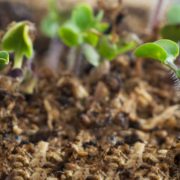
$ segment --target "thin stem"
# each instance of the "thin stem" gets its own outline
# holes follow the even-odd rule
[[[50,43],[48,52],[47,52],[45,61],[46,65],[54,71],[57,72],[59,69],[59,61],[61,54],[63,51],[63,47],[62,43],[58,40],[59,39],[53,38]]]
[[[155,8],[154,12],[151,12],[151,17],[150,21],[149,26],[150,33],[156,32],[157,28],[158,28],[159,22],[160,21],[162,16],[164,15],[163,10],[164,12],[165,8],[168,4],[169,0],[158,0],[155,6]]]
[[[71,72],[72,72],[74,68],[77,55],[77,47],[73,47],[69,49],[69,52],[67,56],[67,70]]]
[[[21,53],[15,53],[14,61],[13,68],[13,69],[17,68],[21,68],[22,66],[23,61],[23,57]]]
[[[80,68],[82,60],[81,45],[80,47],[76,47],[70,48],[69,53],[67,57],[67,67],[68,71],[69,71],[77,75],[81,74],[80,73]]]
[[[77,55],[76,62],[75,62],[73,70],[76,75],[80,75],[81,71],[82,59],[82,49],[80,46],[77,50]]]
[[[177,76],[179,71],[179,70],[177,66],[176,65],[175,63],[174,65],[173,59],[170,57],[166,62],[166,64],[172,71],[176,73]]]
[[[166,65],[172,70],[175,72],[178,70],[177,66],[173,63],[169,63],[169,61]]]
[[[81,50],[82,51],[81,47],[73,47],[75,48],[70,48],[70,49],[67,59],[67,64],[68,62],[67,67],[68,71],[77,75],[81,74],[80,73],[82,62],[82,54]]]
[[[157,26],[158,25],[160,12],[163,1],[164,0],[159,0],[156,7],[154,15],[154,18],[152,24],[152,29],[156,28]]]

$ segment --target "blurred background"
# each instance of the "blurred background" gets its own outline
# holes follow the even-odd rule
[[[163,24],[166,19],[166,13],[171,4],[176,2],[180,3],[180,0],[126,0],[57,0],[57,5],[60,12],[70,12],[74,6],[78,3],[86,2],[90,4],[94,7],[95,11],[99,9],[103,9],[105,14],[105,20],[111,24],[114,20],[117,21],[117,29],[122,32],[123,31],[133,33],[140,37],[144,37],[149,34],[153,34],[153,32],[157,24]],[[31,21],[35,24],[37,28],[36,37],[34,45],[34,49],[36,49],[36,54],[39,60],[44,58],[39,58],[39,56],[43,56],[48,49],[50,45],[50,39],[42,34],[40,26],[42,20],[48,12],[48,0],[0,0],[0,37],[7,27],[12,21],[18,21],[27,20]]]
[[[144,1],[140,0],[99,0],[102,2],[110,9],[113,9],[113,13],[115,11],[114,7],[119,7],[118,11],[123,11],[126,15],[123,21],[127,26],[128,28],[137,33],[143,33],[147,31],[151,28],[151,23],[153,18],[158,15],[160,20],[164,19],[164,14],[166,10],[170,5],[171,3],[176,2],[180,2],[180,0],[148,0]],[[0,28],[4,28],[7,24],[13,20],[20,20],[28,18],[37,23],[39,22],[42,17],[46,14],[47,8],[48,0],[38,0],[40,1],[34,0],[0,0]],[[98,0],[58,0],[58,6],[60,10],[69,10],[76,4],[82,2],[86,2],[90,3],[94,7],[98,7]],[[156,8],[160,3],[161,10],[160,14],[156,14]],[[143,28],[143,32],[142,31]]]

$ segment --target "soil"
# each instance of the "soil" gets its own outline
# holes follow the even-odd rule
[[[141,71],[136,67],[136,63],[127,56],[122,56],[110,64],[110,67],[106,69],[101,67],[97,70],[78,78],[69,74],[64,74],[54,75],[49,69],[42,69],[39,73],[39,79],[35,93],[30,95],[21,92],[18,88],[18,82],[12,78],[1,75],[0,80],[0,171],[0,179],[5,180],[21,180],[26,179],[45,180],[68,179],[79,180],[83,179],[90,180],[116,180],[147,179],[158,180],[162,179],[167,180],[176,180],[180,179],[180,113],[178,92],[174,87],[174,83],[167,71],[160,65],[150,61],[142,62],[143,67]]]
[[[179,81],[171,77],[170,73],[160,64],[150,61],[134,60],[131,56],[123,55],[110,63],[106,63],[96,69],[94,69],[90,66],[83,70],[79,77],[63,72],[55,74],[46,68],[38,69],[38,80],[34,94],[27,94],[22,91],[27,87],[25,85],[19,86],[19,81],[10,77],[0,74],[0,180],[56,180],[60,179],[77,180],[169,180],[180,180],[180,85]],[[39,16],[23,5],[11,5],[3,1],[0,7],[0,28],[4,30],[8,23],[14,20],[30,19],[37,23],[43,14],[39,9],[37,13]],[[38,57],[47,51],[49,40],[38,36],[35,43],[35,47]],[[42,62],[40,57],[37,62]],[[142,30],[142,26],[138,26]]]

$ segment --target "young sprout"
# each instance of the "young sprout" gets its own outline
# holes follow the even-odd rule
[[[105,36],[101,38],[97,47],[99,54],[104,58],[110,60],[112,60],[119,55],[127,52],[133,49],[136,45],[136,43],[134,41],[126,42],[118,39],[117,42],[113,42],[111,36]]]
[[[48,0],[48,13],[42,21],[41,24],[41,29],[44,34],[48,37],[53,38],[53,37],[57,37],[57,33],[60,23],[60,19],[59,12],[57,6],[57,0]]]
[[[59,29],[59,36],[62,41],[68,46],[71,47],[80,45],[84,43],[87,43],[93,46],[96,46],[100,35],[108,28],[108,24],[106,23],[101,22],[101,21],[103,17],[103,13],[101,12],[96,16],[95,16],[91,7],[87,4],[80,4],[72,11],[71,18],[66,21]]]
[[[102,58],[104,58],[110,60],[114,59],[116,56],[120,54],[128,51],[135,47],[135,43],[129,42],[131,43],[125,43],[120,40],[118,36],[116,42],[113,41],[113,37],[111,34],[105,35],[104,33],[106,29],[107,31],[108,25],[109,24],[102,22],[103,16],[103,12],[101,11],[96,15],[95,16],[93,10],[90,5],[86,4],[80,4],[72,11],[71,18],[69,19],[59,28],[58,33],[60,38],[64,44],[72,48],[80,49],[80,51],[85,57],[88,62],[95,66],[97,66],[102,62]]]
[[[14,61],[13,68],[20,68],[22,67],[23,59],[24,55],[27,58],[31,58],[33,54],[33,46],[31,34],[32,26],[33,26],[30,22],[26,21],[22,21],[22,22],[15,23],[11,25],[3,37],[2,42],[2,49],[10,52],[14,52],[15,56]]]
[[[62,55],[63,57],[64,50],[65,48],[58,38],[58,30],[59,28],[69,16],[70,13],[68,11],[62,12],[59,11],[57,4],[58,1],[56,0],[48,0],[48,12],[41,22],[41,26],[40,27],[43,34],[49,38],[50,38],[50,41],[48,51],[46,52],[45,59],[45,64],[54,71],[59,71],[59,60]]]
[[[9,56],[8,52],[4,51],[0,51],[0,68],[2,68],[9,63]]]
[[[162,37],[168,39],[178,42],[180,39],[180,4],[175,4],[173,5],[172,5],[167,13],[167,24],[161,29],[161,33]]]
[[[179,48],[178,44],[173,41],[166,39],[162,39],[154,42],[146,43],[140,46],[136,49],[134,53],[137,57],[150,58],[160,62],[161,63],[168,67],[175,73],[178,78],[180,78],[180,69],[176,66],[174,62],[179,54]]]

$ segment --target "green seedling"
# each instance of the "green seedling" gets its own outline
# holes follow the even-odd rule
[[[42,21],[41,24],[41,29],[44,34],[49,37],[52,38],[57,36],[57,32],[60,24],[61,22],[60,16],[59,13],[57,6],[57,0],[48,0],[48,13]]]
[[[1,68],[8,64],[9,62],[9,56],[8,52],[4,51],[0,51],[0,68]]]
[[[167,24],[161,29],[161,33],[162,37],[168,39],[178,42],[180,39],[180,4],[175,4],[173,5],[172,5],[167,13]]]
[[[33,45],[31,36],[30,32],[31,33],[32,24],[31,23],[26,21],[22,21],[22,22],[15,23],[11,25],[3,37],[2,42],[2,46],[3,50],[5,50],[9,52],[13,52],[15,57],[14,59],[14,63],[13,68],[20,68],[22,67],[23,59],[24,55],[28,59],[32,57],[33,53]]]
[[[111,37],[109,37],[105,36],[101,38],[97,48],[100,55],[105,58],[109,60],[112,60],[120,54],[126,53],[127,52],[133,49],[136,45],[137,44],[133,41],[126,43],[128,42],[124,42],[120,40],[119,40],[116,42],[112,42]]]
[[[136,49],[134,53],[137,57],[150,58],[160,62],[161,63],[168,67],[175,73],[178,78],[180,78],[180,70],[176,65],[174,62],[179,54],[179,48],[178,44],[173,41],[166,39],[162,39],[154,42],[146,43],[140,46]]]
[[[60,27],[58,31],[58,33],[59,37],[64,44],[71,48],[74,48],[81,49],[81,53],[85,56],[87,61],[92,64],[92,65],[97,66],[102,62],[102,58],[104,59],[111,60],[113,59],[120,54],[128,51],[135,47],[135,43],[133,42],[128,43],[122,42],[118,37],[116,41],[113,40],[113,35],[110,34],[106,35],[104,33],[106,29],[107,31],[108,25],[108,24],[102,21],[103,17],[103,12],[101,11],[96,15],[94,15],[94,13],[91,7],[87,4],[81,4],[79,5],[73,9],[70,19],[67,19]]]
[[[49,48],[47,52],[46,53],[45,64],[54,71],[59,71],[59,67],[58,69],[59,64],[59,60],[62,55],[63,57],[63,53],[65,48],[63,44],[61,42],[58,37],[58,31],[59,27],[67,20],[65,19],[69,18],[70,14],[69,10],[67,11],[60,12],[58,8],[57,0],[48,0],[48,10],[47,14],[43,19],[41,22],[41,27],[40,25],[41,31],[46,37],[50,38]]]
[[[124,53],[134,48],[136,44],[133,40],[130,42],[126,41],[122,41],[119,37],[114,39],[114,34],[105,34],[105,32],[109,27],[108,23],[103,22],[103,17],[104,13],[101,11],[95,15],[91,6],[87,4],[80,4],[75,7],[71,12],[59,12],[57,8],[57,0],[49,0],[49,8],[48,15],[44,19],[41,24],[41,29],[43,33],[47,36],[51,38],[50,47],[51,50],[48,52],[46,57],[52,61],[47,63],[53,65],[54,63],[53,67],[58,67],[58,61],[53,58],[56,57],[61,57],[60,53],[64,52],[65,45],[69,47],[69,52],[67,56],[67,70],[79,72],[79,67],[81,63],[82,55],[88,62],[94,66],[98,66],[104,60],[111,60],[120,54]],[[57,41],[57,37],[58,37],[60,41]],[[57,49],[58,46],[59,52]]]
[[[50,38],[57,38],[58,36],[58,30],[61,25],[65,22],[68,17],[69,19],[69,15],[70,13],[68,11],[60,12],[58,8],[57,0],[48,0],[48,12],[46,16],[45,16],[41,22],[41,30],[44,35]]]

